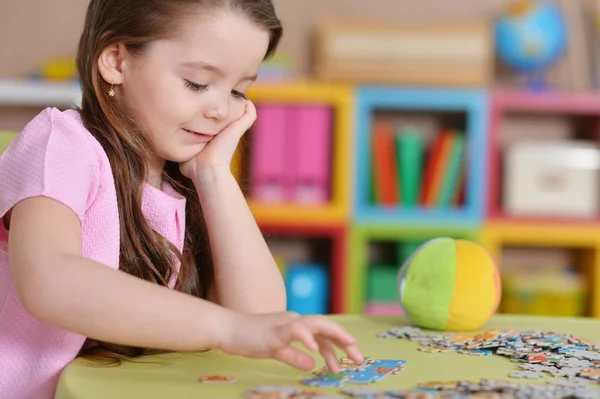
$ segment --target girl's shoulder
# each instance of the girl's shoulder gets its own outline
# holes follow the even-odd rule
[[[108,159],[101,145],[86,128],[78,111],[71,109],[63,111],[53,108],[46,108],[30,121],[16,137],[0,157],[0,216],[2,216],[18,202],[26,198],[40,195],[56,199],[68,205],[82,218],[85,212],[94,201],[101,187],[110,187],[112,176]]]
[[[29,122],[17,137],[15,141],[15,147],[19,147],[19,142],[24,142],[28,148],[34,147],[41,147],[47,150],[59,150],[52,144],[60,144],[60,151],[63,152],[71,151],[80,153],[85,151],[90,152],[90,156],[105,154],[100,144],[85,126],[79,111],[74,109],[60,110],[56,108],[50,107],[43,110]]]

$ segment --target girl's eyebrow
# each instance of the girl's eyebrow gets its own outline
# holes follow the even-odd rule
[[[213,72],[219,75],[223,76],[224,74],[222,70],[216,66],[202,61],[189,61],[182,64],[187,67],[204,71],[208,71]],[[253,82],[257,79],[257,75],[252,75],[254,76],[249,76],[242,79],[241,81],[248,81]]]

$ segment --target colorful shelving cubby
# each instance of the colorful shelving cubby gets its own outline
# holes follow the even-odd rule
[[[302,270],[305,264],[310,270],[315,265],[319,269],[325,269],[327,287],[323,290],[328,298],[326,310],[331,313],[345,313],[344,293],[346,276],[346,263],[347,229],[343,226],[312,226],[292,225],[276,223],[261,223],[260,227],[269,244],[274,240],[284,240],[288,248],[271,248],[280,264],[283,276],[289,281],[289,267],[296,267],[296,271],[301,277],[295,280],[302,285],[298,294],[291,286],[288,290],[288,298],[295,297],[290,300],[308,302],[321,300],[321,287],[310,287],[315,283],[310,280],[311,274],[302,277]]]
[[[585,304],[585,316],[600,317],[600,227],[592,225],[569,226],[562,223],[518,223],[497,221],[486,223],[481,232],[481,243],[489,252],[500,267],[501,274],[504,278],[509,275],[503,267],[507,267],[505,257],[507,248],[536,249],[564,249],[569,251],[572,257],[573,267],[582,276],[582,280],[586,282],[587,300]],[[542,267],[550,268],[551,264],[545,263]],[[557,259],[551,259],[546,262],[557,262]],[[537,274],[538,280],[543,274]],[[566,282],[563,282],[562,286],[566,286]],[[522,268],[527,266],[518,265]],[[562,288],[559,283],[558,288]]]
[[[467,227],[450,227],[444,228],[423,226],[423,225],[357,224],[350,227],[350,234],[348,250],[348,261],[346,275],[346,286],[345,291],[346,313],[363,313],[368,303],[367,297],[369,289],[378,289],[377,287],[369,288],[369,275],[372,258],[372,250],[379,245],[398,248],[401,244],[407,245],[406,249],[411,249],[419,243],[441,236],[466,239],[478,242],[478,230]],[[396,269],[388,272],[388,278],[396,273],[403,256],[401,250],[396,255],[388,256],[383,265],[379,260],[377,267],[387,267]],[[375,278],[386,285],[381,288],[389,292],[396,283],[394,278],[393,285],[381,278]]]
[[[598,191],[598,182],[591,171],[598,166],[598,157],[592,153],[600,142],[600,96],[590,93],[571,93],[547,92],[541,93],[501,91],[492,93],[490,104],[490,123],[488,144],[487,209],[487,217],[493,220],[505,220],[535,222],[556,221],[582,223],[599,222],[600,215],[591,213],[597,205],[594,199]],[[574,145],[590,147],[588,151],[568,154],[564,151]],[[514,155],[518,150],[519,158]]]
[[[236,156],[235,172],[247,188],[248,203],[258,222],[272,222],[305,225],[339,225],[348,221],[350,204],[350,163],[352,137],[353,91],[349,86],[307,82],[278,84],[270,83],[258,84],[248,92],[248,96],[258,107],[258,119]],[[296,186],[295,194],[301,191],[297,188],[306,183],[313,188],[318,185],[324,185],[324,194],[319,194],[319,200],[273,199],[268,196],[282,187],[289,183]],[[274,190],[268,191],[275,185],[281,185]],[[263,132],[263,128],[268,130],[269,136]]]
[[[381,223],[416,222],[433,225],[475,225],[481,221],[483,214],[483,180],[486,163],[485,157],[487,120],[487,97],[485,92],[476,90],[378,87],[364,86],[357,89],[357,113],[356,122],[354,216],[358,222]],[[378,157],[372,156],[374,148]],[[397,150],[389,150],[397,146]]]

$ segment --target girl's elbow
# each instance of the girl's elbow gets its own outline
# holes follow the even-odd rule
[[[13,273],[14,286],[18,297],[24,309],[35,318],[40,320],[45,321],[50,317],[49,313],[53,308],[46,297],[48,290],[52,285],[52,282],[43,281],[44,279],[39,276],[38,270],[18,263],[12,267]]]

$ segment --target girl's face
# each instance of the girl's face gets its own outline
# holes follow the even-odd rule
[[[142,57],[125,56],[122,63],[122,84],[120,88],[123,101],[149,135],[160,160],[183,162],[192,158],[200,152],[213,137],[229,124],[242,116],[246,103],[245,93],[254,81],[268,46],[270,34],[244,17],[232,12],[218,12],[203,17],[189,18],[182,22],[182,34],[173,39],[157,41],[150,45],[147,52]]]

